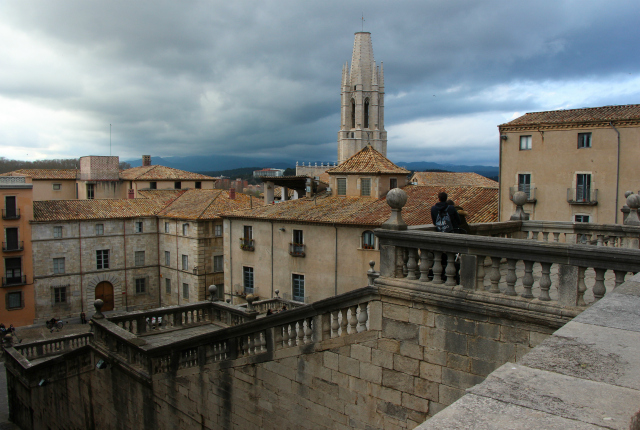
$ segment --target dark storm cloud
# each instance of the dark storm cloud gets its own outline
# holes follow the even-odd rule
[[[451,139],[466,143],[465,135],[438,134],[437,130],[483,125],[484,132],[465,153],[470,161],[497,162],[496,124],[507,121],[512,113],[588,105],[633,103],[639,101],[636,89],[604,91],[589,86],[601,82],[623,83],[638,76],[640,59],[634,52],[640,41],[640,27],[635,22],[636,3],[630,1],[604,2],[562,1],[512,2],[500,1],[450,2],[430,1],[393,2],[383,1],[340,2],[266,1],[262,2],[166,1],[56,1],[4,2],[0,7],[0,29],[12,38],[13,48],[0,49],[7,64],[0,73],[0,97],[7,106],[16,101],[49,112],[74,114],[63,131],[67,147],[58,142],[49,155],[81,156],[103,142],[110,122],[117,136],[114,152],[125,158],[147,152],[163,156],[209,154],[259,154],[317,160],[334,158],[339,118],[340,66],[350,60],[354,32],[361,29],[360,13],[365,12],[365,31],[371,31],[376,61],[385,61],[386,125],[390,132],[389,153],[401,158],[416,152],[414,148],[455,147]],[[15,126],[9,135],[25,146],[43,146],[43,136],[37,138]],[[442,121],[433,127],[402,127],[408,123]],[[392,135],[407,148],[393,147]]]

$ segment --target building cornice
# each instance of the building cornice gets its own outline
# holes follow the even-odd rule
[[[498,126],[501,133],[503,132],[522,131],[534,131],[557,130],[565,129],[570,130],[574,129],[597,128],[610,128],[612,124],[618,127],[635,127],[640,126],[640,120],[636,119],[631,119],[629,120],[601,121],[591,121],[555,123],[538,123],[515,125],[510,125],[504,124]]]

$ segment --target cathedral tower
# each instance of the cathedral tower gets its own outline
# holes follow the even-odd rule
[[[377,66],[374,59],[370,32],[356,32],[350,70],[347,62],[343,67],[341,90],[341,126],[338,136],[338,162],[341,163],[369,144],[375,149],[386,157],[387,151],[387,136],[384,126],[384,88],[383,65]]]

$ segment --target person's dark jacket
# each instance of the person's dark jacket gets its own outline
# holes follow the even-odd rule
[[[454,206],[447,205],[447,202],[438,202],[431,208],[431,212],[432,224],[436,225],[435,224],[438,214],[441,210],[445,208],[451,219],[454,230],[460,228],[461,221],[457,211]]]

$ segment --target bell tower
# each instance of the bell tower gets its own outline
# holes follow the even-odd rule
[[[384,86],[383,65],[377,66],[374,59],[371,38],[371,34],[367,32],[356,32],[350,70],[347,62],[343,67],[341,89],[341,126],[338,135],[338,163],[341,163],[358,152],[369,144],[375,149],[386,157],[387,151],[387,134],[384,128]]]

